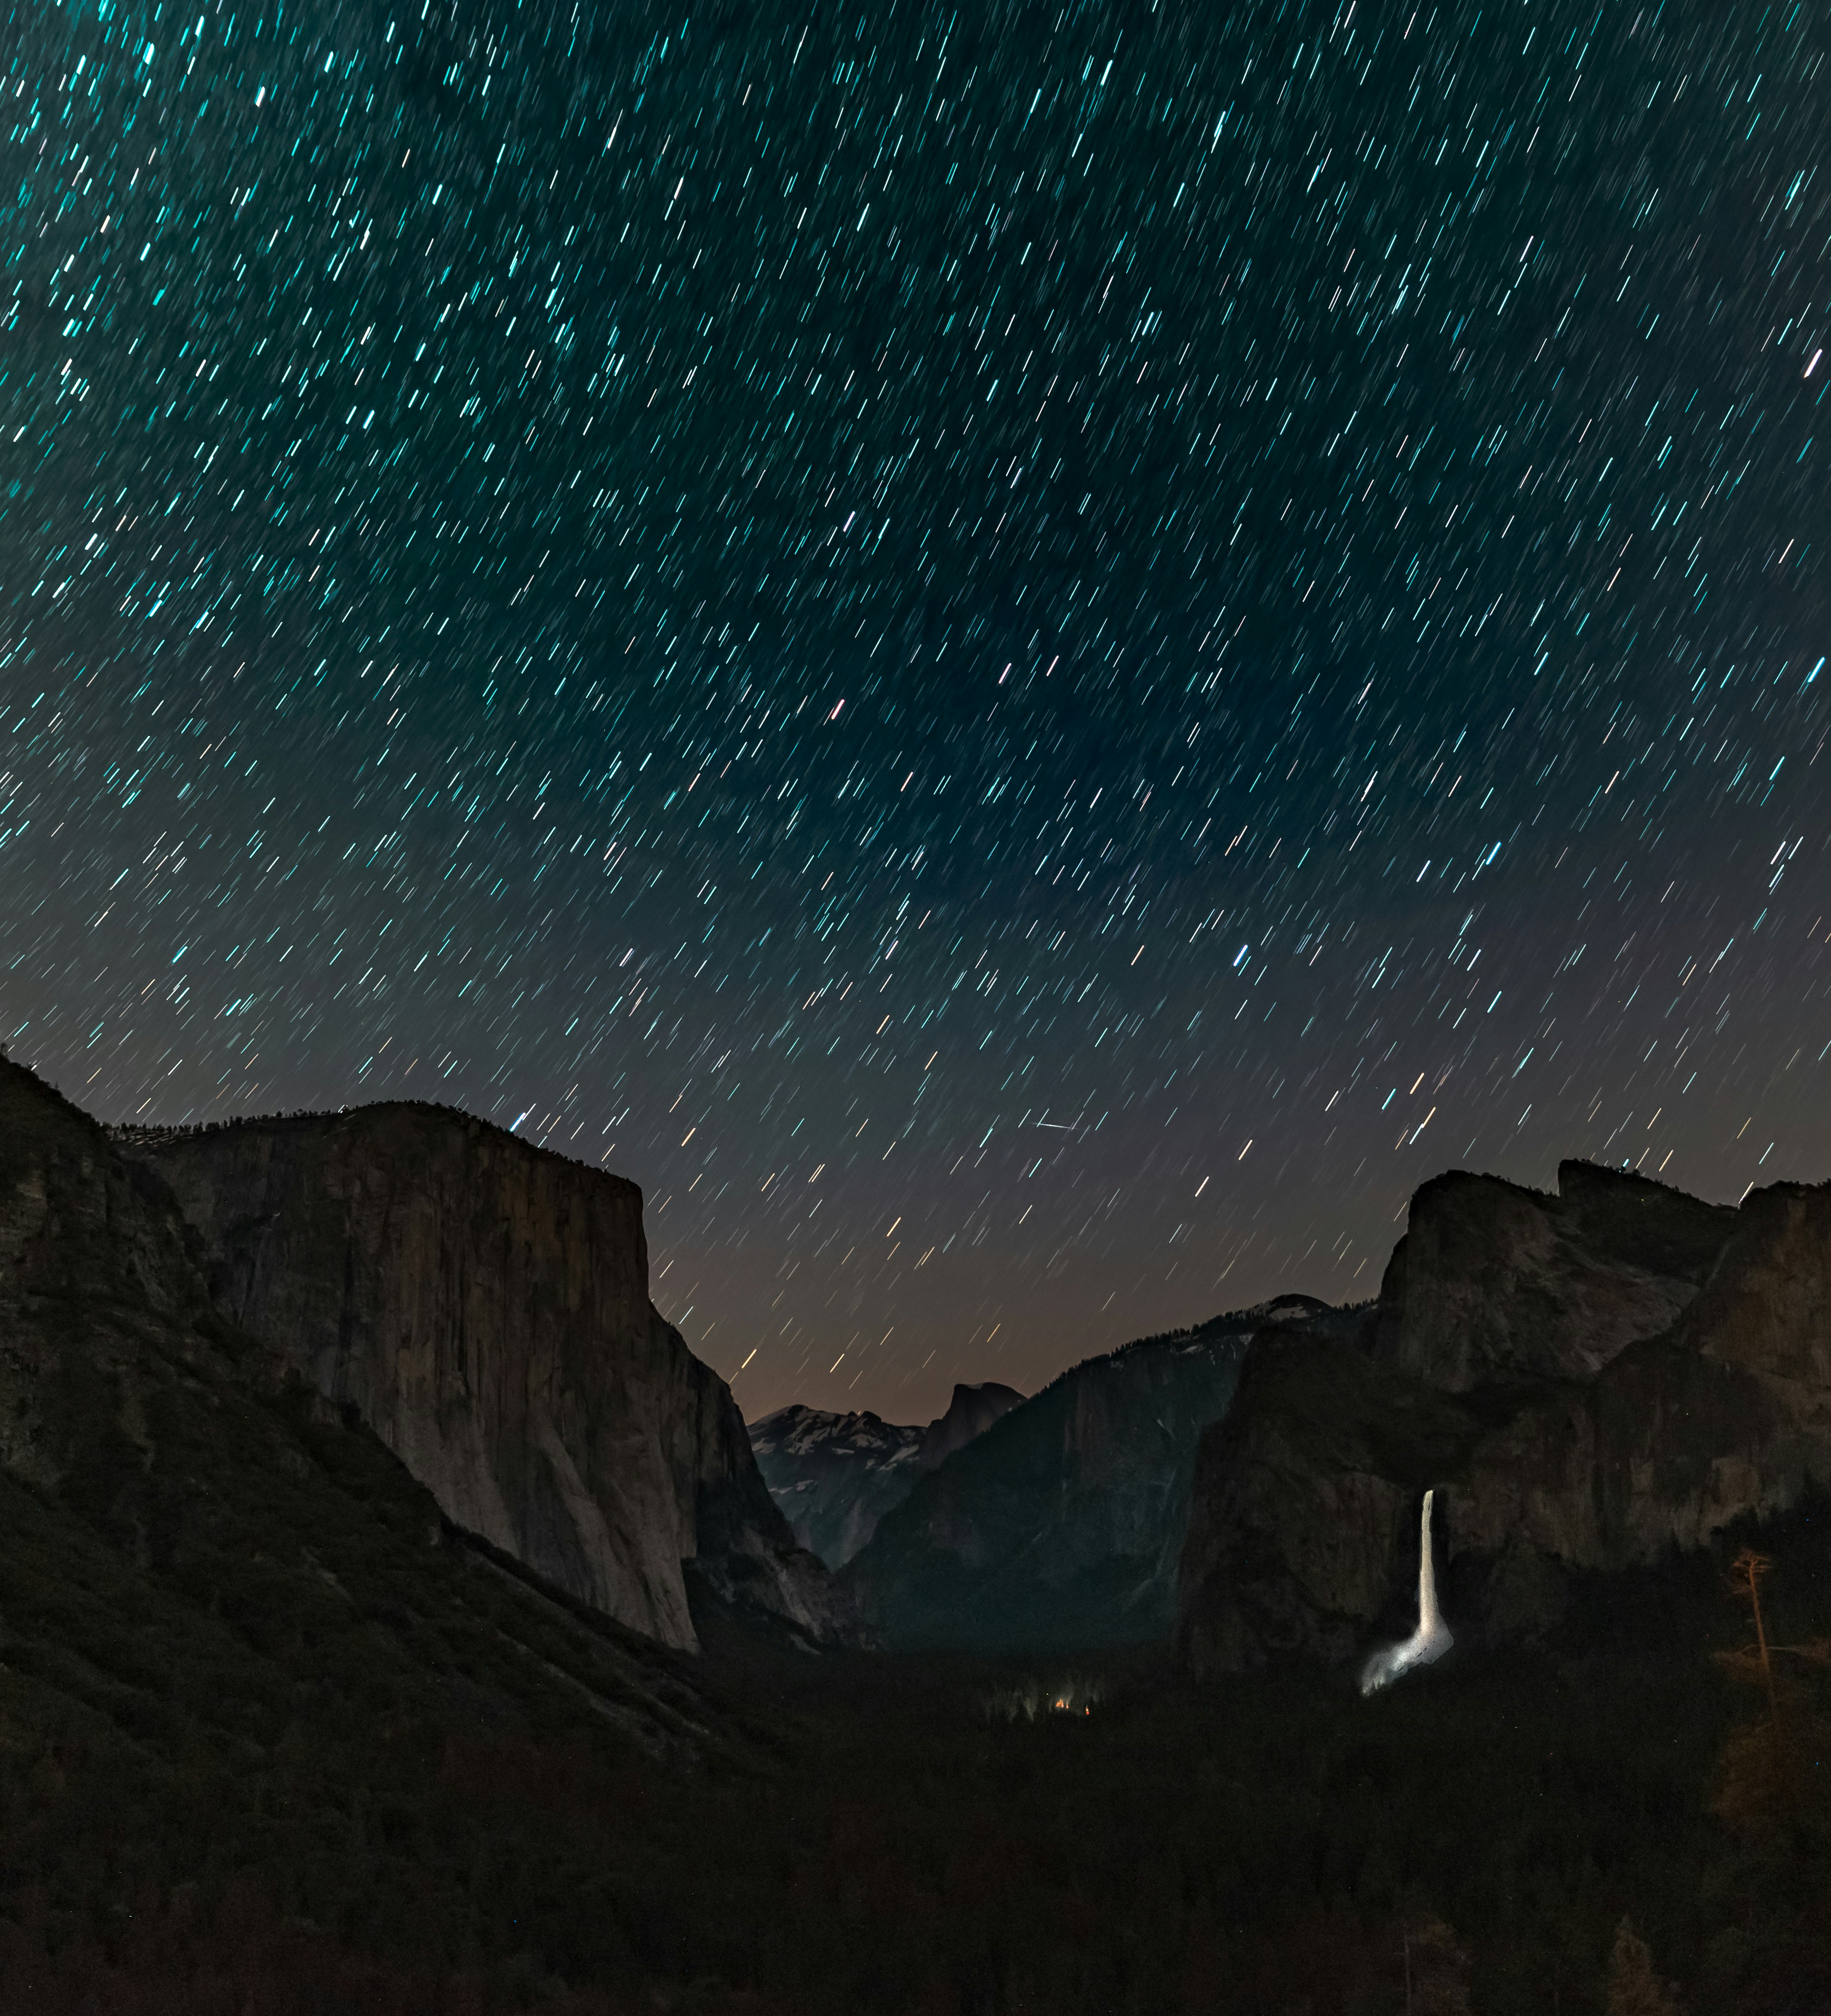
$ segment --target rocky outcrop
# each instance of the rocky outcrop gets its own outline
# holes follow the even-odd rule
[[[1417,1507],[1435,1485],[1448,1618],[1462,1641],[1502,1643],[1543,1633],[1561,1617],[1573,1574],[1615,1571],[1700,1546],[1740,1517],[1779,1513],[1831,1478],[1831,1189],[1777,1185],[1728,1211],[1617,1172],[1566,1163],[1555,1200],[1473,1177],[1441,1178],[1421,1190],[1373,1316],[1357,1338],[1319,1345],[1267,1337],[1254,1343],[1229,1417],[1203,1442],[1179,1577],[1178,1641],[1196,1670],[1231,1670],[1286,1654],[1344,1661],[1401,1620],[1418,1570]]]
[[[689,1761],[743,1738],[717,1715],[679,1655],[561,1598],[484,1543],[459,1532],[351,1410],[333,1406],[227,1317],[209,1291],[200,1240],[160,1179],[45,1082],[0,1057],[0,1633],[11,1694],[5,1740],[16,1751],[23,1730],[106,1729],[97,1705],[131,1741],[98,1754],[94,1784],[112,1798],[118,1770],[154,1772],[138,1783],[178,1784],[206,1752],[258,1771],[282,1730],[302,1758],[340,1718],[414,1729],[432,1757],[479,1726],[611,1726],[648,1753]],[[311,1816],[310,1854],[322,1856],[329,1809]]]
[[[1444,1484],[1464,1457],[1477,1430],[1466,1406],[1380,1363],[1362,1340],[1306,1339],[1264,1334],[1249,1352],[1228,1418],[1205,1435],[1199,1453],[1178,1575],[1177,1636],[1184,1656],[1197,1671],[1233,1670],[1293,1654],[1340,1663],[1364,1648],[1375,1619],[1399,1636],[1402,1621],[1394,1600],[1416,1586],[1416,1509],[1427,1486]],[[1440,1517],[1452,1492],[1439,1492]]]
[[[236,1343],[211,1300],[199,1261],[199,1247],[164,1186],[118,1154],[96,1124],[32,1074],[0,1058],[0,1467],[46,1490],[113,1495],[103,1473],[134,1463],[147,1440],[145,1397],[153,1383],[178,1376],[186,1364],[230,1352]]]
[[[798,1548],[757,1471],[741,1417],[725,1383],[696,1359],[649,1303],[641,1194],[635,1185],[544,1152],[475,1118],[436,1107],[388,1104],[143,1140],[132,1151],[171,1192],[198,1235],[214,1292],[233,1320],[278,1352],[325,1396],[357,1409],[451,1518],[595,1608],[673,1647],[696,1644],[682,1564],[693,1561],[716,1593],[780,1614],[809,1636],[826,1636],[839,1618],[823,1569]]]
[[[1412,1201],[1407,1233],[1395,1247],[1382,1287],[1376,1342],[1380,1355],[1401,1370],[1446,1392],[1509,1380],[1592,1377],[1628,1344],[1669,1327],[1696,1294],[1734,1225],[1735,1215],[1644,1179],[1577,1161],[1561,1166],[1558,1193],[1549,1196],[1489,1176],[1451,1172],[1422,1185]]]
[[[797,1404],[778,1410],[750,1427],[751,1445],[764,1481],[800,1543],[835,1570],[851,1559],[871,1538],[883,1516],[905,1496],[920,1474],[919,1458],[926,1431],[916,1427],[887,1424],[870,1411],[840,1414]]]
[[[1293,1337],[1343,1319],[1310,1298],[1291,1297],[1169,1337],[1144,1341],[1072,1369],[920,1480],[841,1577],[885,1643],[1012,1651],[1145,1641],[1167,1634],[1173,1618],[1175,1576],[1198,1442],[1205,1427],[1226,1413],[1247,1339],[1262,1328]]]
[[[973,1442],[1025,1398],[1016,1390],[994,1381],[974,1384],[955,1384],[947,1411],[930,1424],[921,1436],[918,1460],[923,1471],[937,1470],[947,1458]]]

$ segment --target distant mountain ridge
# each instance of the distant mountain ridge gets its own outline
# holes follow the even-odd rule
[[[923,1472],[937,1467],[1023,1399],[1014,1388],[991,1382],[955,1385],[947,1412],[923,1427],[887,1424],[872,1412],[839,1413],[793,1403],[753,1424],[749,1433],[759,1470],[800,1543],[834,1569],[844,1565],[868,1543],[883,1515],[903,1499]]]
[[[1203,1430],[1226,1412],[1248,1339],[1266,1326],[1296,1334],[1361,1322],[1311,1298],[1290,1295],[1178,1332],[1140,1340],[1074,1366],[916,1483],[840,1577],[875,1633],[888,1645],[1014,1651],[1143,1642],[1168,1635],[1175,1617],[1175,1579],[1198,1442]]]
[[[779,1409],[750,1427],[751,1446],[764,1480],[800,1544],[836,1568],[867,1542],[881,1516],[905,1495],[918,1475],[923,1428],[887,1424],[872,1412],[834,1413],[796,1403]]]

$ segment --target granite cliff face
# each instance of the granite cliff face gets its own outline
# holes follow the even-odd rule
[[[1695,1297],[1734,1223],[1735,1214],[1655,1184],[1581,1162],[1562,1165],[1558,1193],[1549,1196],[1495,1178],[1452,1172],[1426,1183],[1413,1197],[1407,1233],[1395,1247],[1381,1291],[1376,1348],[1384,1361],[1442,1391],[1459,1392],[1511,1379],[1592,1377],[1629,1343],[1668,1327]]]
[[[1016,1390],[995,1381],[974,1384],[955,1384],[947,1411],[929,1424],[920,1440],[918,1460],[923,1471],[936,1470],[950,1456],[973,1442],[1023,1401],[1024,1396]]]
[[[682,1564],[691,1561],[718,1594],[775,1611],[812,1636],[829,1633],[840,1615],[822,1568],[796,1545],[757,1471],[740,1415],[724,1382],[696,1359],[649,1302],[641,1194],[635,1185],[542,1151],[477,1119],[435,1107],[390,1104],[138,1141],[131,1151],[171,1193],[198,1236],[212,1289],[232,1319],[282,1355],[323,1395],[355,1408],[452,1519],[611,1617],[674,1647],[696,1644]]]
[[[1248,1337],[1264,1327],[1297,1335],[1314,1323],[1336,1324],[1336,1315],[1306,1298],[1290,1297],[1167,1337],[1143,1341],[1070,1370],[921,1479],[846,1570],[841,1581],[887,1643],[1009,1651],[1145,1641],[1167,1634],[1173,1620],[1175,1576],[1197,1444],[1204,1427],[1225,1413]]]
[[[1232,1669],[1288,1654],[1344,1661],[1403,1622],[1417,1570],[1417,1506],[1434,1485],[1447,1616],[1461,1638],[1498,1643],[1542,1633],[1563,1614],[1573,1572],[1617,1570],[1701,1545],[1736,1517],[1786,1510],[1809,1487],[1831,1481],[1831,1189],[1782,1185],[1751,1195],[1738,1211],[1705,1205],[1643,1179],[1567,1162],[1554,1199],[1485,1179],[1453,1175],[1423,1186],[1372,1316],[1355,1337],[1322,1345],[1268,1337],[1254,1342],[1230,1416],[1203,1443],[1179,1579],[1178,1640],[1196,1669]]]
[[[333,1406],[227,1317],[209,1291],[200,1240],[161,1180],[45,1082],[0,1057],[0,1582],[9,1746],[82,1730],[103,1807],[131,1831],[148,1798],[163,1803],[199,1755],[256,1786],[290,1753],[320,1769],[315,1742],[388,1744],[388,1732],[408,1725],[438,1753],[447,1734],[520,1723],[609,1724],[648,1753],[687,1759],[724,1744],[688,1660],[553,1593],[441,1517],[438,1506],[350,1410]],[[263,1842],[297,1823],[321,1859],[338,1818],[260,1792]],[[111,1779],[123,1767],[137,1792]]]
[[[103,1448],[111,1467],[148,1445],[147,1397],[156,1388],[221,1354],[235,1341],[210,1298],[199,1262],[200,1248],[164,1186],[118,1154],[99,1127],[33,1075],[0,1058],[0,1469],[51,1492],[69,1488],[90,1497],[100,1488]]]

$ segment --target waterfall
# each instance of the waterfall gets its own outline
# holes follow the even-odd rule
[[[1414,1667],[1433,1662],[1450,1647],[1453,1637],[1442,1621],[1437,1605],[1431,1533],[1431,1521],[1434,1489],[1425,1493],[1421,1514],[1421,1554],[1419,1579],[1418,1625],[1413,1634],[1402,1643],[1380,1648],[1371,1655],[1363,1668],[1360,1685],[1363,1695],[1370,1694]]]

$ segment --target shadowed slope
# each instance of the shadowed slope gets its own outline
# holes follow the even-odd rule
[[[695,1643],[682,1576],[683,1561],[817,1637],[834,1629],[838,1615],[821,1564],[797,1547],[757,1471],[740,1415],[724,1382],[694,1356],[649,1302],[641,1193],[634,1184],[545,1152],[476,1118],[440,1107],[396,1103],[138,1140],[130,1151],[167,1183],[200,1234],[214,1287],[236,1320],[278,1350],[326,1398],[354,1405],[453,1519],[609,1615],[676,1647]]]
[[[1434,1485],[1445,1567],[1445,1607],[1459,1635],[1498,1643],[1543,1635],[1564,1611],[1572,1573],[1653,1562],[1669,1549],[1697,1549],[1739,1517],[1781,1513],[1831,1475],[1831,1188],[1777,1185],[1727,1211],[1624,1173],[1566,1163],[1556,1199],[1465,1175],[1438,1178],[1417,1193],[1412,1229],[1394,1252],[1373,1319],[1359,1340],[1322,1347],[1255,1344],[1233,1409],[1202,1445],[1182,1565],[1178,1635],[1197,1671],[1228,1670],[1292,1654],[1344,1662],[1401,1620],[1418,1571],[1409,1537],[1420,1494]]]
[[[842,1579],[890,1643],[999,1648],[1142,1642],[1167,1633],[1196,1442],[1205,1427],[1226,1412],[1247,1337],[1267,1323],[1297,1334],[1341,1320],[1320,1302],[1290,1296],[1168,1337],[1145,1340],[1070,1370],[923,1479],[880,1526]]]

